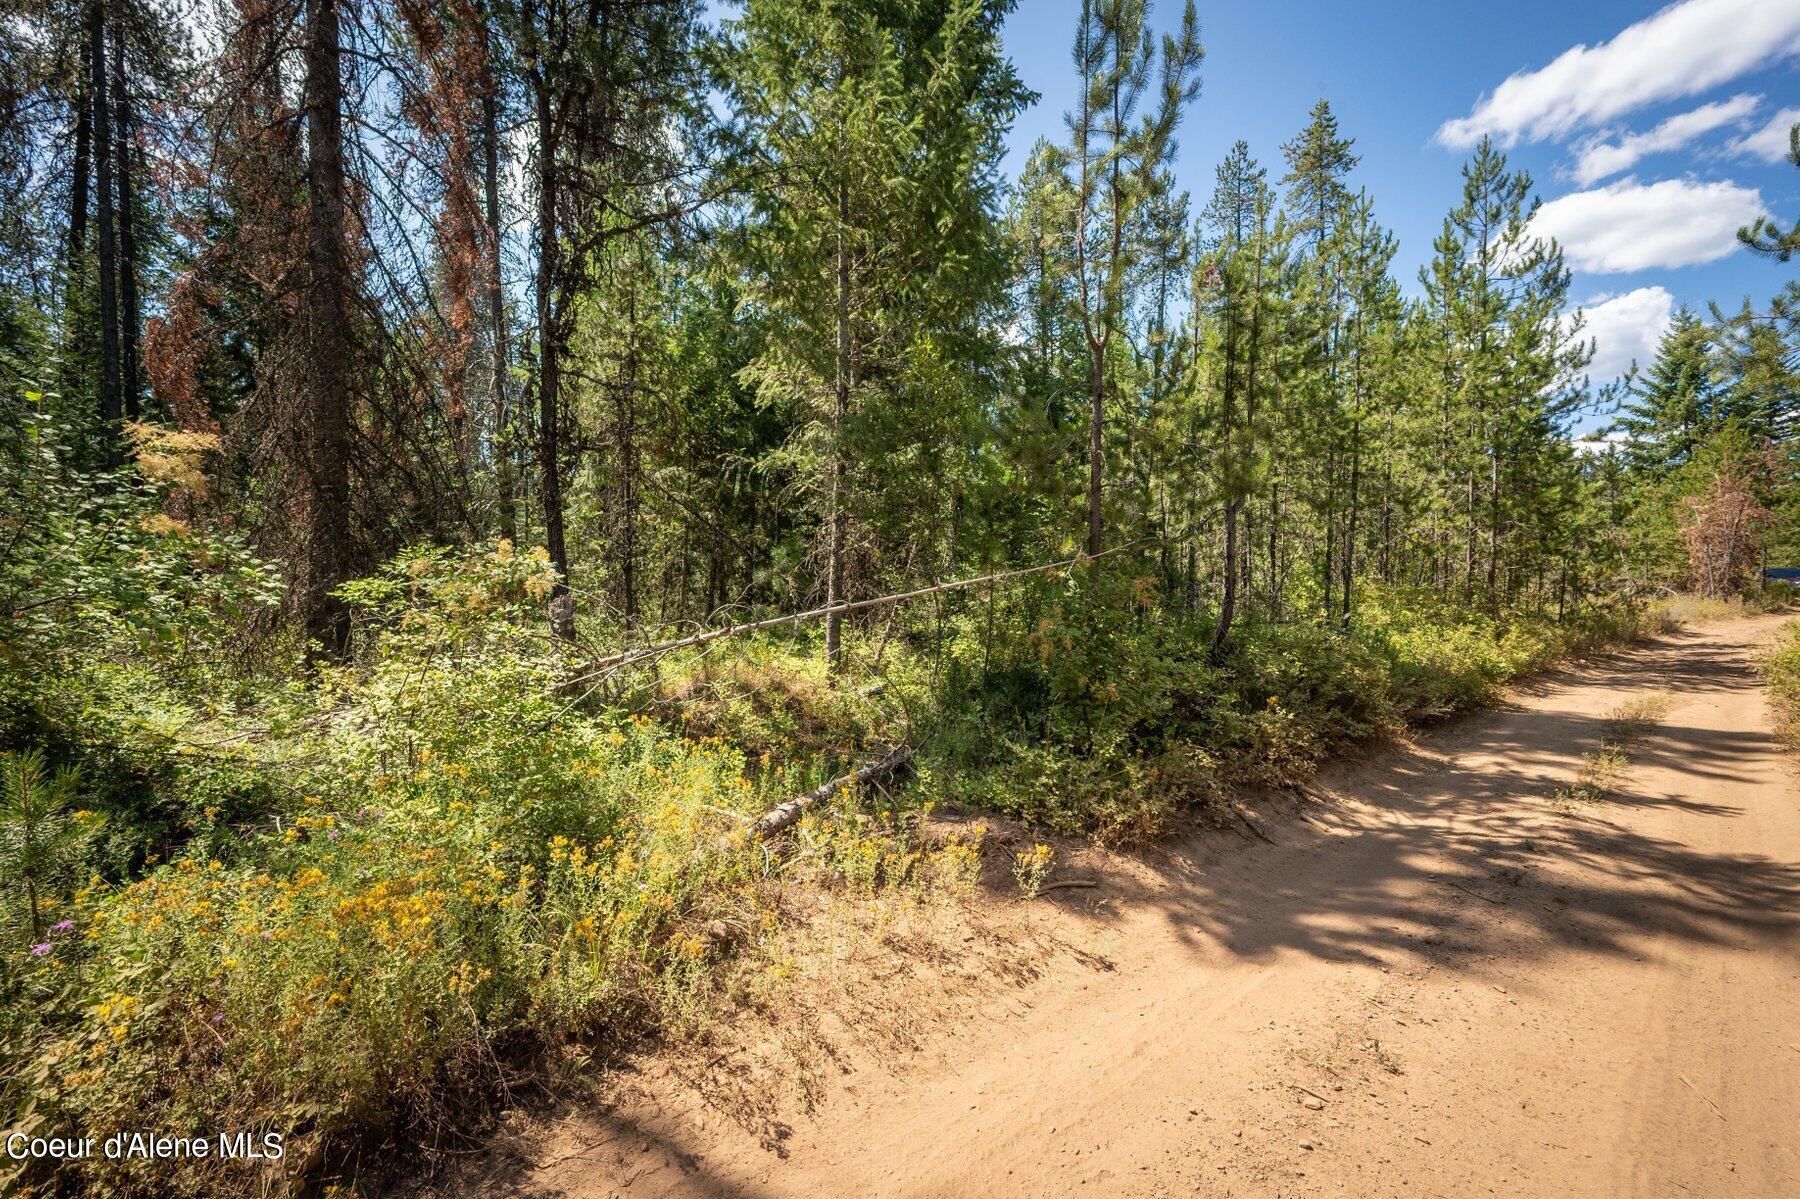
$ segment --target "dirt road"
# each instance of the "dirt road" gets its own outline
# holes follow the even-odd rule
[[[1779,621],[1756,618],[1686,632],[1544,683],[1507,706],[1321,778],[1316,801],[1268,818],[1275,845],[1201,834],[1137,862],[1100,863],[1101,886],[1037,903],[1077,952],[976,1024],[936,1037],[904,1070],[847,1073],[773,1151],[730,1125],[692,1112],[583,1114],[504,1187],[527,1195],[716,1197],[1293,1196],[1800,1197],[1800,793],[1793,762],[1773,739],[1753,660]],[[1605,800],[1557,799],[1623,703],[1660,691],[1670,698]]]

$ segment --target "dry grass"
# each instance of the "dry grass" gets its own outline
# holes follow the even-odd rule
[[[1671,632],[1690,625],[1722,620],[1737,619],[1782,609],[1792,601],[1792,589],[1782,585],[1773,585],[1746,595],[1727,597],[1707,597],[1688,594],[1675,595],[1652,603],[1647,614],[1656,632]]]
[[[1655,692],[1628,700],[1608,715],[1603,729],[1601,748],[1584,757],[1574,780],[1554,793],[1553,802],[1560,810],[1572,810],[1576,805],[1602,802],[1612,794],[1619,778],[1629,765],[1628,751],[1645,737],[1661,720],[1672,705],[1674,699],[1666,692]]]
[[[1790,621],[1781,629],[1774,646],[1759,665],[1767,684],[1771,708],[1776,720],[1777,732],[1791,748],[1800,749],[1800,621]]]

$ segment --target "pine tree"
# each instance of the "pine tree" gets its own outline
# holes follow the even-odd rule
[[[1264,170],[1251,158],[1247,144],[1240,140],[1217,170],[1215,191],[1203,215],[1200,239],[1205,249],[1195,271],[1195,308],[1204,323],[1203,338],[1196,337],[1195,386],[1210,376],[1209,389],[1217,395],[1214,474],[1222,512],[1223,538],[1219,611],[1210,652],[1218,656],[1227,642],[1238,606],[1240,585],[1248,592],[1254,549],[1240,532],[1246,506],[1261,486],[1271,462],[1268,418],[1274,382],[1283,372],[1281,354],[1290,305],[1284,291],[1290,269],[1290,228],[1276,212]]]
[[[769,327],[762,355],[747,371],[765,403],[793,409],[800,437],[785,455],[808,476],[825,543],[825,604],[835,609],[848,597],[853,529],[879,521],[887,487],[871,481],[911,458],[913,480],[923,479],[918,456],[942,453],[945,429],[960,429],[979,407],[979,363],[988,352],[982,324],[999,307],[1005,286],[991,214],[1000,144],[993,131],[1021,107],[1025,93],[999,50],[999,28],[1008,0],[957,0],[952,5],[847,1],[822,12],[796,0],[753,0],[728,28],[725,84],[739,116],[734,138],[755,179],[751,215],[739,241],[747,304]],[[834,611],[826,623],[825,657],[835,671],[842,662],[842,618]]]
[[[1546,453],[1575,397],[1574,384],[1593,349],[1579,338],[1580,322],[1562,320],[1570,278],[1557,244],[1534,237],[1529,224],[1537,206],[1528,174],[1509,171],[1504,155],[1486,138],[1463,169],[1463,199],[1447,218],[1431,263],[1421,271],[1429,317],[1441,326],[1438,343],[1445,460],[1438,487],[1460,491],[1463,595],[1473,598],[1480,565],[1487,605],[1499,605],[1517,509],[1527,506],[1560,466]]]
[[[1088,356],[1088,454],[1087,553],[1099,554],[1103,543],[1105,472],[1105,410],[1108,396],[1116,390],[1111,357],[1136,301],[1138,246],[1143,219],[1157,194],[1167,187],[1166,167],[1176,151],[1174,136],[1184,109],[1199,93],[1198,71],[1204,55],[1192,0],[1185,7],[1179,33],[1163,38],[1159,63],[1146,0],[1084,0],[1074,46],[1074,60],[1082,85],[1077,109],[1066,117],[1072,138],[1061,163],[1073,189],[1071,243],[1075,266],[1077,304]],[[1154,65],[1158,104],[1136,117],[1152,84]]]
[[[1717,368],[1723,387],[1712,423],[1715,428],[1732,418],[1739,422],[1747,434],[1761,443],[1786,443],[1800,430],[1800,321],[1779,297],[1767,315],[1756,312],[1747,299],[1737,311],[1727,316],[1715,304],[1710,335],[1717,352]]]
[[[1338,546],[1342,474],[1338,464],[1346,434],[1340,337],[1347,316],[1343,256],[1337,240],[1352,196],[1345,180],[1360,160],[1352,151],[1353,141],[1340,136],[1337,120],[1326,100],[1317,101],[1310,113],[1308,125],[1282,148],[1289,170],[1280,182],[1287,188],[1285,199],[1305,255],[1302,276],[1308,288],[1301,315],[1310,349],[1296,385],[1296,401],[1307,414],[1299,428],[1308,445],[1311,477],[1297,480],[1309,496],[1318,521],[1321,552],[1318,575],[1324,620],[1333,620],[1333,592]]]
[[[1370,422],[1402,403],[1400,391],[1393,384],[1400,347],[1402,306],[1399,288],[1390,271],[1398,241],[1375,221],[1372,202],[1365,190],[1346,202],[1335,244],[1345,310],[1335,347],[1340,366],[1342,443],[1347,463],[1343,472],[1344,520],[1338,566],[1340,571],[1341,625],[1349,627],[1354,610],[1358,544],[1363,505],[1365,458],[1371,454],[1384,461],[1395,450],[1390,441],[1379,441],[1369,447],[1366,430]]]
[[[1628,463],[1634,470],[1656,473],[1683,464],[1716,426],[1720,393],[1717,364],[1711,330],[1685,305],[1678,310],[1659,342],[1656,354],[1646,374],[1630,382],[1626,399],[1613,426],[1624,439]]]

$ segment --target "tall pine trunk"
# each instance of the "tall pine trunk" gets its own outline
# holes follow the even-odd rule
[[[99,408],[107,463],[115,465],[122,461],[122,394],[120,382],[119,316],[118,311],[111,112],[108,90],[105,13],[102,0],[93,0],[88,17],[89,55],[89,83],[94,113],[92,154],[96,167],[98,265],[101,337]]]
[[[844,437],[851,383],[850,267],[846,235],[849,217],[847,184],[840,180],[837,190],[837,221],[835,264],[836,298],[835,394],[831,434],[831,462],[828,489],[827,607],[832,610],[827,617],[825,650],[828,668],[835,675],[841,668],[842,615],[835,610],[844,600],[844,488],[846,472]]]
[[[82,340],[73,321],[85,269],[92,161],[93,105],[88,83],[91,73],[89,64],[90,40],[84,37],[80,43],[72,170],[66,261],[63,291],[63,304],[71,325],[65,335],[65,353],[60,372],[64,394],[77,394],[81,385],[77,349]]]
[[[1280,483],[1278,478],[1271,481],[1268,538],[1268,550],[1269,576],[1267,580],[1269,591],[1269,611],[1272,619],[1280,620],[1282,610],[1281,577],[1279,552],[1280,500]]]
[[[1353,616],[1355,559],[1358,531],[1361,447],[1360,442],[1360,417],[1353,417],[1350,431],[1348,497],[1345,531],[1341,559],[1341,585],[1342,625],[1346,630],[1350,628]]]
[[[113,70],[112,91],[115,101],[115,168],[117,181],[119,236],[119,300],[121,329],[120,370],[124,416],[133,420],[141,418],[140,307],[138,280],[138,254],[135,223],[135,201],[133,144],[135,127],[125,68],[126,27],[122,20],[113,31]]]
[[[637,476],[636,417],[637,413],[640,340],[637,298],[637,281],[635,277],[628,283],[625,377],[619,396],[617,415],[620,471],[620,572],[621,606],[624,627],[628,630],[636,627],[639,614],[637,563]]]
[[[548,80],[537,81],[536,114],[539,165],[536,296],[539,346],[538,381],[538,474],[547,551],[555,572],[549,607],[552,632],[563,640],[573,640],[575,633],[573,598],[569,588],[569,565],[566,546],[559,443],[561,364],[561,336],[555,296],[559,251],[557,212],[559,146]]]
[[[1089,469],[1087,514],[1088,518],[1087,553],[1092,557],[1101,553],[1103,534],[1103,483],[1104,479],[1103,432],[1105,385],[1104,364],[1105,342],[1089,337],[1090,365],[1089,387],[1090,409],[1088,444]]]
[[[81,58],[83,73],[78,89],[69,213],[69,236],[67,245],[68,283],[71,287],[80,274],[82,258],[85,252],[90,201],[90,179],[92,164],[93,107],[87,79],[91,72],[88,63],[89,43],[84,42]]]
[[[344,102],[338,0],[307,0],[304,96],[309,228],[306,315],[308,336],[305,441],[304,582],[300,598],[307,635],[328,655],[341,658],[349,648],[349,618],[334,590],[349,577],[349,467],[351,366],[350,279],[345,237],[347,191],[343,157],[342,107]]]
[[[508,343],[502,273],[503,260],[502,233],[499,192],[499,148],[497,82],[493,65],[491,32],[484,25],[484,42],[482,101],[485,218],[488,229],[487,295],[492,367],[492,431],[500,530],[503,537],[515,543],[518,537],[513,423],[507,395],[508,365]]]
[[[1489,607],[1497,610],[1499,606],[1497,582],[1501,510],[1500,453],[1497,443],[1490,460],[1488,542],[1488,556],[1486,582]]]
[[[1236,595],[1238,512],[1241,500],[1234,481],[1236,448],[1234,435],[1235,381],[1236,322],[1228,307],[1222,345],[1222,363],[1220,432],[1221,448],[1220,478],[1225,498],[1223,508],[1224,538],[1222,584],[1218,619],[1209,646],[1209,655],[1216,660],[1220,657],[1228,637],[1234,614]]]

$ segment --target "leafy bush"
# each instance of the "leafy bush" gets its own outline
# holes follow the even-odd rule
[[[239,541],[221,533],[197,529],[168,515],[175,487],[194,488],[196,444],[145,433],[141,441],[162,479],[131,466],[103,475],[83,467],[78,431],[58,420],[41,395],[30,393],[0,404],[0,515],[0,750],[40,753],[49,769],[80,768],[83,805],[105,817],[105,830],[93,845],[97,865],[108,871],[133,871],[152,855],[167,855],[197,832],[208,808],[229,820],[263,812],[272,798],[266,783],[234,769],[233,756],[206,745],[200,729],[244,700],[257,683],[243,675],[240,647],[247,622],[276,603],[278,581]]]
[[[1645,616],[1634,609],[1571,612],[1562,622],[1521,614],[1505,620],[1443,605],[1435,596],[1372,591],[1364,596],[1353,631],[1328,630],[1309,623],[1239,622],[1225,657],[1209,659],[1210,629],[1205,619],[1158,602],[1148,579],[1080,575],[1019,605],[991,642],[984,623],[972,618],[960,625],[928,746],[934,795],[965,806],[991,808],[1062,831],[1121,841],[1155,834],[1184,808],[1206,808],[1223,785],[1292,783],[1337,748],[1484,704],[1508,680],[1649,631]]]
[[[1774,647],[1763,660],[1762,672],[1768,685],[1769,695],[1780,733],[1790,746],[1800,749],[1800,622],[1788,622],[1780,631]]]
[[[750,640],[721,654],[709,654],[662,677],[646,705],[651,712],[696,737],[718,736],[760,762],[781,764],[807,761],[818,757],[845,758],[861,751],[877,721],[875,700],[854,689],[833,687],[819,653],[797,651],[790,641]]]
[[[342,1135],[446,1116],[459,1098],[484,1095],[497,1079],[495,1064],[652,1024],[688,1023],[722,981],[718,958],[729,943],[762,935],[772,918],[770,859],[748,836],[749,818],[792,791],[792,770],[751,770],[743,752],[715,737],[684,737],[646,716],[586,712],[557,683],[568,671],[537,619],[548,568],[542,553],[518,554],[504,544],[477,555],[417,550],[345,591],[358,612],[362,659],[259,706],[260,736],[236,742],[220,769],[262,779],[279,803],[232,828],[215,811],[170,859],[138,874],[106,870],[59,900],[48,942],[13,935],[0,944],[0,1113],[19,1130],[163,1127],[208,1132],[289,1132],[296,1156]],[[818,881],[864,894],[898,886],[967,890],[975,876],[968,846],[919,850],[900,814],[871,817],[847,797],[839,819],[808,817],[799,834]],[[91,1162],[68,1166],[59,1180],[16,1171],[0,1181],[120,1194],[253,1189],[253,1172],[224,1163]]]

